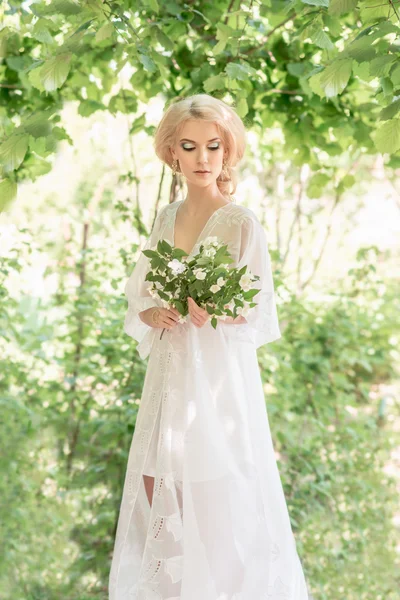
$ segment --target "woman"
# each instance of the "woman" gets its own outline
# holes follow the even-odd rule
[[[245,153],[245,127],[235,111],[223,102],[204,93],[173,103],[163,116],[155,135],[156,156],[187,178],[187,198],[160,208],[146,248],[154,248],[160,238],[194,256],[205,238],[212,235],[227,244],[236,267],[248,266],[251,272],[260,276],[257,287],[262,288],[254,299],[258,304],[247,315],[218,321],[216,329],[212,327],[208,313],[189,298],[189,320],[182,322],[176,309],[149,294],[145,278],[150,262],[142,253],[125,287],[128,303],[124,330],[139,343],[137,349],[142,358],[149,357],[140,406],[129,456],[110,578],[110,600],[304,600],[308,597],[302,568],[297,552],[272,444],[256,349],[281,337],[278,323],[270,261],[265,232],[253,211],[235,203],[230,194],[235,189],[232,168]]]

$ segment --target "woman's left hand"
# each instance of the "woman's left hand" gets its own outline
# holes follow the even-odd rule
[[[239,315],[234,319],[233,317],[227,316],[226,317],[223,321],[225,323],[238,324],[243,323],[247,323],[246,319],[241,315]]]
[[[207,311],[199,306],[189,295],[188,300],[188,307],[192,322],[198,327],[202,327],[211,317]]]
[[[189,313],[194,324],[198,327],[202,327],[205,323],[211,319],[211,315],[207,311],[203,309],[190,297],[188,297],[188,303]],[[227,316],[223,321],[224,323],[233,324],[238,324],[247,322],[245,318],[241,315],[238,315],[235,320],[233,317]]]

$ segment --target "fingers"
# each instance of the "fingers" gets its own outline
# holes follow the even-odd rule
[[[168,310],[170,312],[174,313],[178,318],[180,314],[179,312],[175,307],[171,306],[169,309],[165,309]]]
[[[198,327],[202,327],[210,318],[210,316],[207,311],[199,307],[191,297],[189,297],[188,300],[189,313],[191,317],[193,324]]]
[[[191,309],[194,314],[200,317],[204,317],[204,316],[208,317],[208,314],[206,310],[199,307],[195,301],[190,297],[188,297],[188,302],[189,310]]]
[[[179,318],[180,313],[179,312],[175,307],[170,307],[172,308],[168,308],[160,309],[162,312],[161,318],[162,326],[168,329],[171,329],[177,325]]]

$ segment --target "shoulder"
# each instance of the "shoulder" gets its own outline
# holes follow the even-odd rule
[[[255,212],[251,209],[245,206],[239,204],[233,203],[228,213],[228,219],[231,225],[237,225],[251,228],[261,226],[261,224]]]
[[[156,214],[155,222],[158,226],[162,226],[171,216],[175,210],[176,208],[176,202],[172,203],[169,203],[159,208]]]

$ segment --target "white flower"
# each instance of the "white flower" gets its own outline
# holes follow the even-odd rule
[[[238,307],[237,310],[237,314],[242,316],[245,317],[247,316],[250,310],[248,306],[243,306],[245,307]]]
[[[168,263],[168,267],[170,267],[172,271],[176,274],[183,273],[181,272],[185,271],[186,267],[182,262],[175,258],[176,259],[174,259]]]
[[[221,289],[219,285],[215,284],[211,286],[210,289],[211,292],[214,293],[218,292]]]
[[[203,251],[203,255],[209,257],[214,257],[216,253],[216,250],[214,248],[210,247],[211,248],[207,248]]]
[[[194,271],[194,272],[196,279],[200,280],[204,280],[206,277],[206,273],[205,271],[201,269],[198,269]]]
[[[159,298],[159,295],[157,291],[153,289],[149,289],[149,293],[151,297],[155,298]]]
[[[158,281],[154,281],[156,282],[153,282],[155,287],[158,289],[162,289],[163,287],[163,285]]]
[[[217,285],[221,287],[225,284],[225,281],[223,277],[219,277],[217,281]]]
[[[218,238],[215,236],[209,236],[203,241],[203,245],[206,247],[208,247],[215,244],[218,244]]]
[[[242,275],[239,282],[240,285],[244,291],[247,291],[252,288],[252,280],[251,276],[246,273]]]

